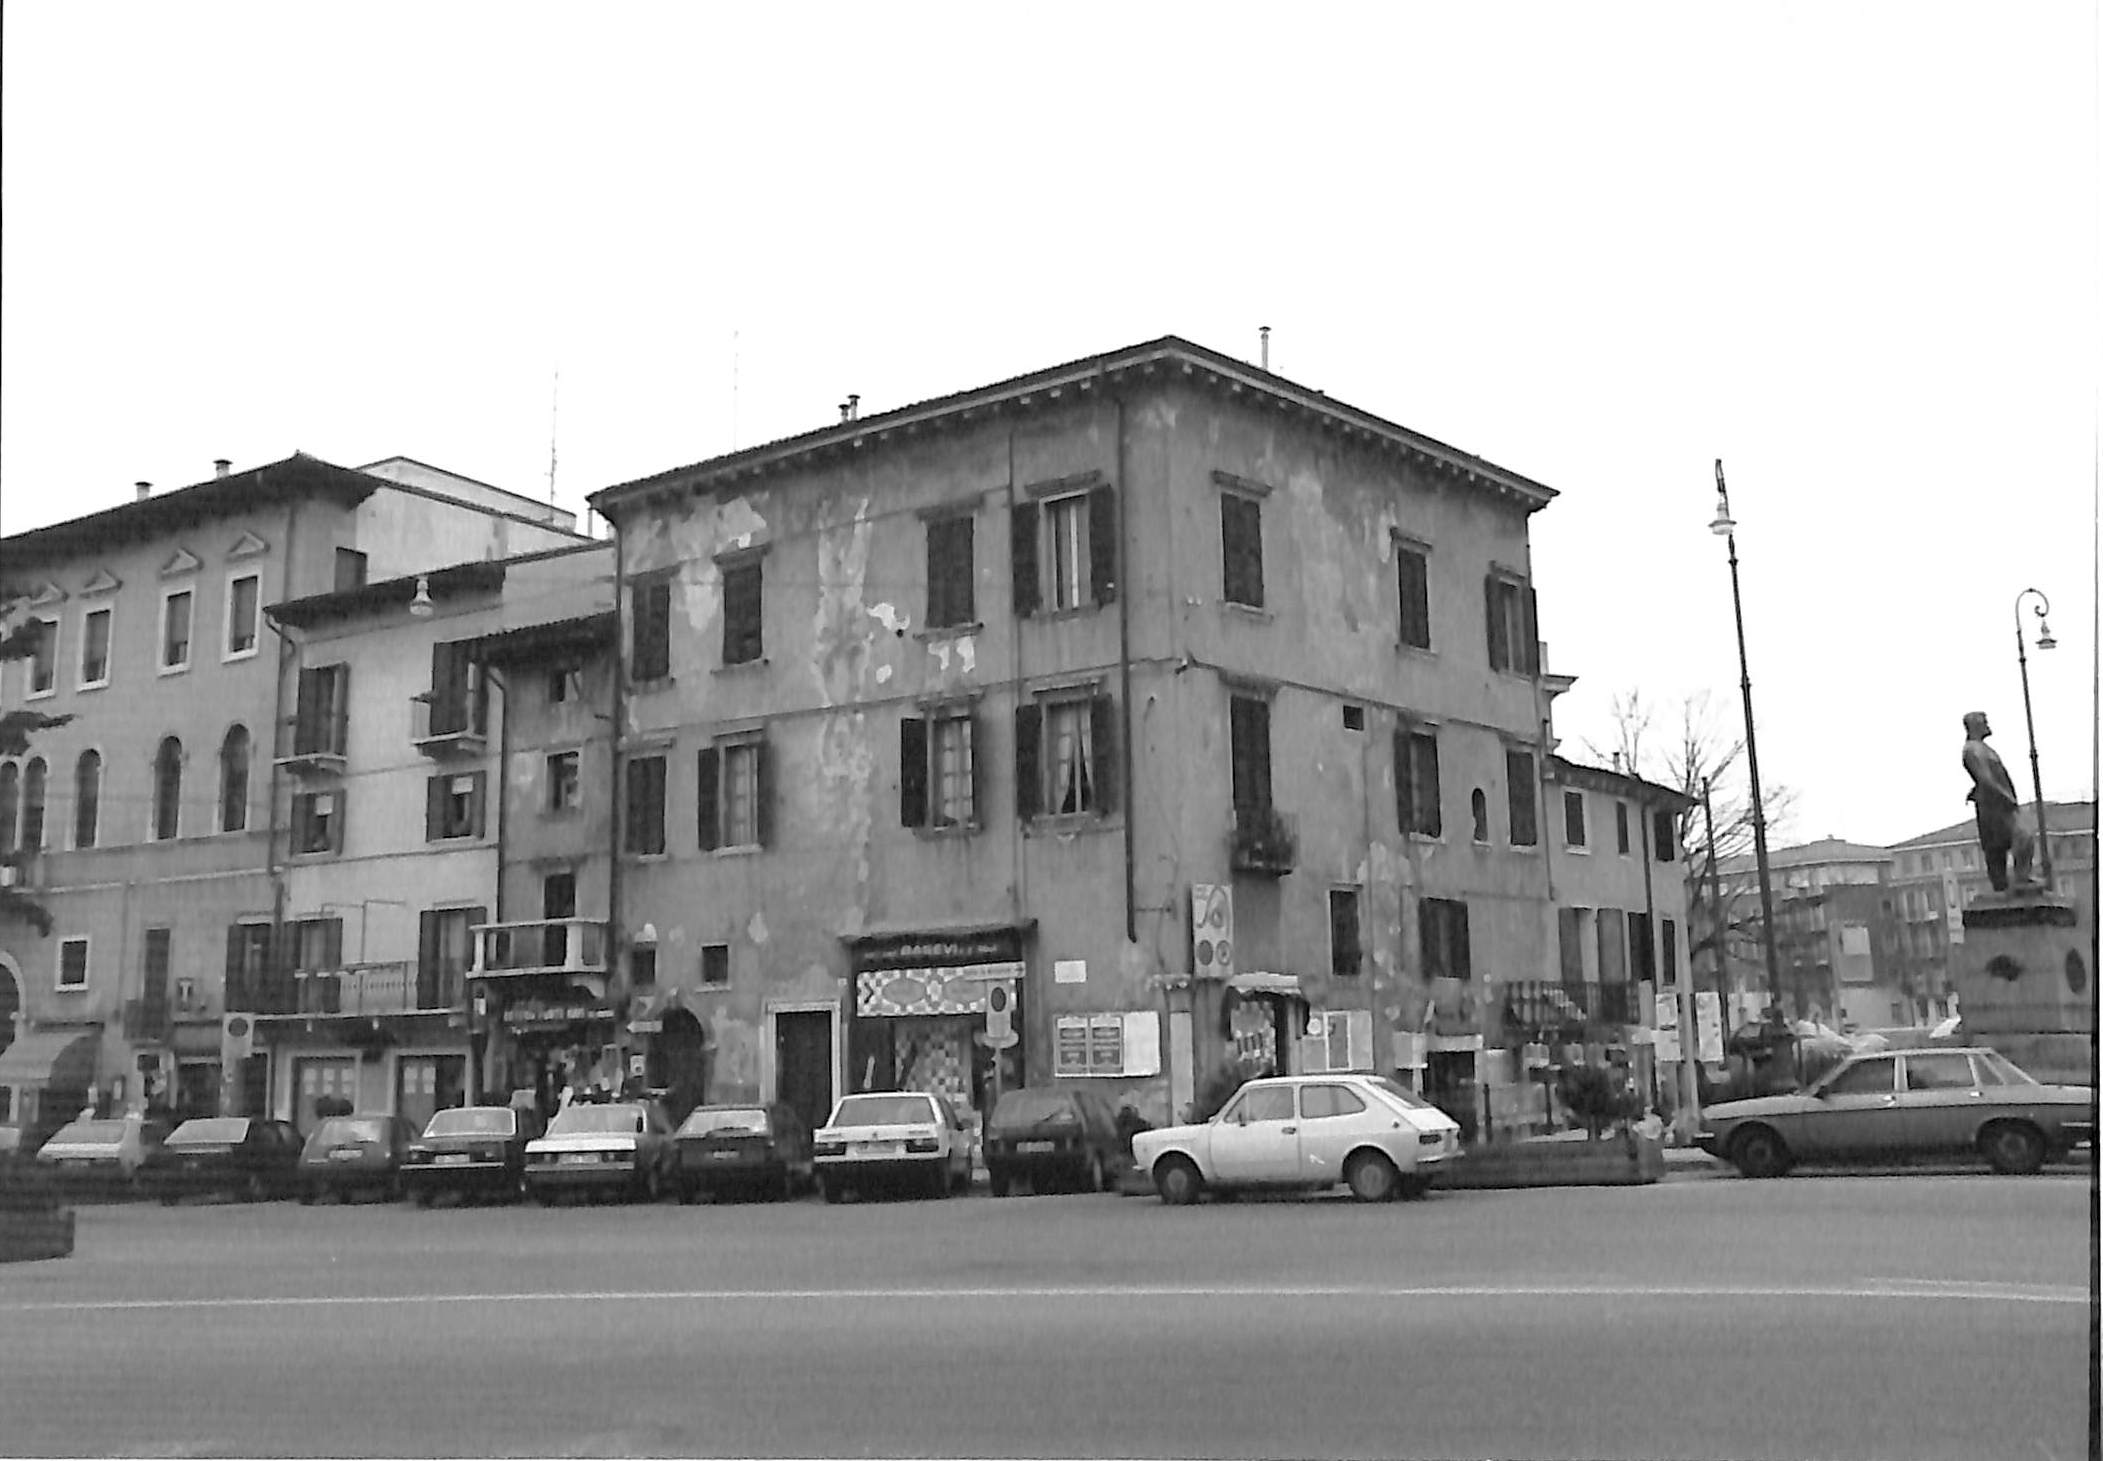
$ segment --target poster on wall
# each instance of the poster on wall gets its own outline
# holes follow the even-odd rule
[[[1720,997],[1715,991],[1697,991],[1695,996],[1696,1012],[1697,1058],[1704,1062],[1721,1062],[1724,1057],[1724,1037]]]
[[[1151,1010],[1058,1016],[1054,1025],[1054,1075],[1060,1077],[1142,1076],[1160,1073],[1159,1014]]]

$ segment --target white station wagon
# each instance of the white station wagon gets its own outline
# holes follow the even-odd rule
[[[1422,1196],[1438,1166],[1458,1156],[1458,1124],[1389,1078],[1358,1073],[1259,1079],[1245,1084],[1210,1122],[1139,1132],[1133,1138],[1135,1165],[1151,1174],[1164,1204],[1193,1203],[1207,1189],[1322,1189],[1343,1182],[1360,1201]]]

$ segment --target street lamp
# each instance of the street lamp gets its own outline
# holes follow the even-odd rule
[[[1725,477],[1720,459],[1716,459],[1717,511],[1710,531],[1727,539],[1741,682],[1756,859],[1761,904],[1763,953],[1770,1001],[1779,1006],[1780,990],[1774,934],[1773,906],[1767,840],[1758,764],[1751,684],[1746,650],[1734,522],[1730,514]]]
[[[2050,609],[2049,600],[2043,592],[2030,586],[2019,593],[2015,602],[2016,635],[2037,822],[2037,852],[2043,887],[2050,890],[2053,880],[2045,807],[2042,794],[2021,614],[2024,598],[2034,595],[2038,601],[2033,611],[2039,620],[2037,647],[2044,652],[2057,646],[2046,619]]]

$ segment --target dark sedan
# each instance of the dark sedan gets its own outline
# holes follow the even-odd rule
[[[811,1188],[813,1181],[810,1130],[792,1108],[781,1104],[761,1106],[705,1106],[693,1110],[675,1133],[677,1189],[682,1203],[732,1192],[790,1198]]]
[[[528,1107],[474,1106],[437,1111],[405,1154],[400,1174],[404,1191],[420,1206],[430,1206],[440,1194],[450,1193],[463,1202],[485,1200],[513,1201],[523,1197],[526,1144],[543,1134],[539,1113]]]
[[[1002,1094],[988,1122],[984,1145],[984,1159],[992,1192],[996,1197],[1007,1196],[1016,1183],[1027,1183],[1033,1192],[1056,1190],[1102,1191],[1113,1185],[1129,1161],[1113,1107],[1099,1092],[1080,1086],[1025,1087]]]
[[[301,1182],[300,1199],[303,1204],[318,1198],[344,1200],[355,1194],[377,1194],[390,1199],[400,1193],[398,1174],[405,1153],[417,1133],[399,1116],[380,1113],[330,1117],[321,1122],[306,1142],[297,1165]]]
[[[2045,1161],[2095,1137],[2095,1092],[2092,1088],[2041,1084],[1990,1047],[1905,1050],[1854,1055],[1805,1091],[1721,1103],[1705,1109],[1697,1144],[1753,1177],[1781,1176],[1796,1164],[1889,1161],[1893,1159],[1983,1157],[1998,1173],[2034,1173]]]
[[[222,1193],[250,1201],[293,1194],[299,1183],[297,1169],[302,1143],[297,1130],[288,1122],[246,1117],[211,1117],[184,1122],[138,1169],[140,1189],[168,1204],[199,1193]]]

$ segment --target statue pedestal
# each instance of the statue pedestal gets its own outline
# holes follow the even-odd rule
[[[2078,926],[2075,910],[2047,892],[2036,890],[1982,894],[1963,914],[1965,941],[1951,953],[1958,959],[1957,981],[1963,1032],[1969,1039],[1996,1048],[2039,1080],[2086,1085],[2090,1078],[2089,1040],[2096,1028],[2094,972],[2088,965],[2087,940]]]

